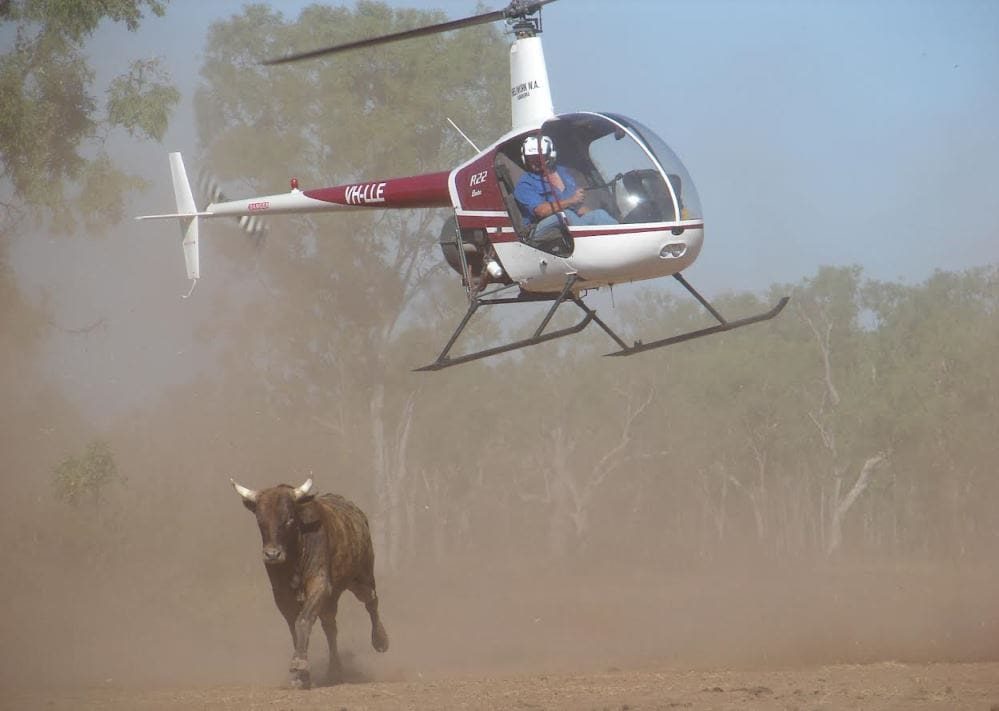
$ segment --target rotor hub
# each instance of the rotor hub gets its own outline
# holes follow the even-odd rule
[[[534,37],[541,33],[541,23],[540,16],[535,17],[521,18],[514,20],[512,19],[507,21],[512,25],[512,32],[517,39],[521,39]]]
[[[505,11],[507,22],[512,28],[514,35],[518,39],[533,37],[543,32],[540,13],[541,6],[546,3],[535,0],[513,0]]]

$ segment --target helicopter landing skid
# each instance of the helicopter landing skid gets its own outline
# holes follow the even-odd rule
[[[580,332],[593,321],[622,349],[605,355],[612,356],[626,356],[734,329],[773,318],[779,314],[789,301],[789,297],[784,297],[769,311],[734,321],[728,321],[678,273],[673,275],[718,321],[717,325],[647,343],[637,341],[629,347],[606,323],[573,292],[572,288],[579,279],[578,275],[569,275],[559,295],[527,295],[522,293],[516,298],[491,298],[511,286],[506,286],[491,292],[474,296],[466,313],[437,359],[430,364],[414,370],[418,372],[435,371],[549,341]],[[552,305],[531,337],[455,357],[447,355],[480,306],[519,303],[537,302],[552,301]],[[583,318],[575,325],[546,333],[544,331],[560,305],[568,301],[573,303],[584,312]]]
[[[689,332],[647,343],[636,341],[631,347],[625,346],[619,351],[605,354],[609,356],[626,356],[675,344],[718,333],[732,330],[748,325],[772,319],[780,313],[789,301],[789,296],[782,297],[773,308],[765,312],[733,321],[728,321],[701,295],[686,280],[679,272],[673,275],[719,323],[717,325]],[[620,340],[615,338],[620,345]]]

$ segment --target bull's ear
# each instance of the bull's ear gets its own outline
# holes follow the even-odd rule
[[[310,496],[301,498],[297,503],[298,517],[302,530],[312,530],[319,526],[320,520],[319,505],[315,503],[314,496]]]
[[[243,499],[243,505],[251,512],[255,513],[257,509],[257,505],[256,501],[251,500],[247,499]]]

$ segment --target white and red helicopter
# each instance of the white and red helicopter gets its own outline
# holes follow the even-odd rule
[[[510,25],[514,39],[510,53],[512,131],[450,171],[303,190],[293,177],[289,193],[212,203],[198,211],[180,153],[169,154],[178,212],[136,218],[180,220],[187,273],[193,286],[199,278],[198,227],[201,218],[236,217],[251,231],[259,227],[259,217],[272,214],[374,209],[452,208],[455,215],[445,223],[439,242],[446,260],[461,277],[469,302],[469,309],[434,362],[416,370],[437,370],[578,333],[592,322],[604,330],[620,349],[608,355],[626,356],[774,318],[789,301],[785,296],[769,311],[733,321],[726,320],[681,274],[700,254],[704,236],[704,220],[694,185],[682,163],[664,141],[637,121],[604,111],[555,114],[541,41],[541,8],[554,0],[513,0],[507,8],[439,24],[269,60],[266,64],[280,64],[502,20]],[[650,342],[627,344],[583,302],[581,294],[588,289],[672,275],[719,322],[712,326]],[[551,306],[531,337],[452,357],[451,350],[480,306],[551,301]],[[557,158],[558,171],[568,171],[585,198],[571,208],[555,199],[547,204],[556,219],[542,221],[518,204],[515,194],[520,177],[533,171],[543,186],[556,178],[552,159]],[[558,307],[570,301],[584,313],[574,326],[546,331]],[[577,224],[569,210],[605,215],[601,224]],[[543,160],[533,161],[523,154],[525,143],[541,150]]]

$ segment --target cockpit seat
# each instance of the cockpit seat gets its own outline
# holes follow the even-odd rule
[[[522,170],[516,166],[503,154],[498,154],[495,165],[497,180],[502,198],[514,229],[521,239],[525,239],[530,230],[529,226],[525,225],[520,208],[513,194],[516,182],[512,175],[512,169]]]
[[[560,228],[549,229],[540,234],[536,232],[535,225],[530,225],[525,222],[519,205],[514,196],[515,187],[523,169],[503,153],[498,153],[495,165],[498,186],[513,227],[521,241],[531,246],[558,256],[569,256],[572,252],[571,240]]]

